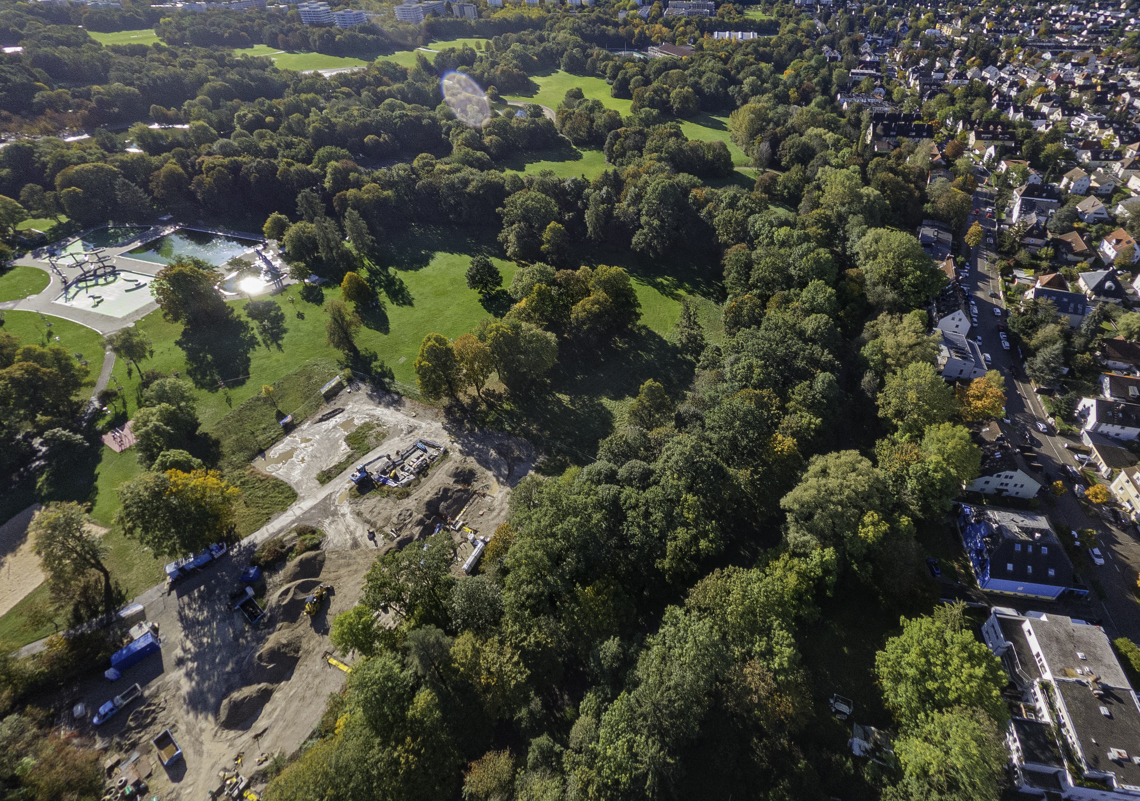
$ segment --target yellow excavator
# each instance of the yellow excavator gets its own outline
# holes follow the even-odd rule
[[[306,598],[304,611],[306,615],[312,617],[318,614],[328,594],[334,587],[329,584],[320,584],[317,588],[314,593]]]

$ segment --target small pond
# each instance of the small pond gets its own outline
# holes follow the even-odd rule
[[[220,266],[253,248],[259,243],[218,234],[179,229],[173,233],[159,238],[124,255],[134,259],[163,264],[168,263],[179,257],[191,257],[201,259],[214,266]]]

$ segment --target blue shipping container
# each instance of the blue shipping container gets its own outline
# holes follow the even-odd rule
[[[160,647],[159,638],[152,632],[147,633],[111,656],[111,666],[119,671],[123,671],[137,663],[147,656],[158,651]]]

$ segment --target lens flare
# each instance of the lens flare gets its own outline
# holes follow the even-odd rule
[[[490,118],[490,104],[485,93],[468,75],[458,72],[452,71],[445,74],[441,80],[441,85],[444,101],[460,121],[474,128],[481,128]]]

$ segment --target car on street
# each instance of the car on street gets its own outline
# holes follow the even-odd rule
[[[1005,350],[1010,350],[1010,345],[1008,341],[1009,340],[1002,339],[1001,342],[1001,347]]]
[[[1002,316],[1002,311],[1001,307],[997,306],[993,307],[993,312],[995,316],[1000,317]]]
[[[1043,433],[1048,433],[1049,431],[1048,426],[1040,421],[1036,421],[1035,425],[1038,430]]]
[[[992,363],[992,359],[989,353],[983,353],[983,358],[986,364],[988,365]],[[980,341],[980,336],[979,338],[979,343]]]
[[[983,344],[983,340],[981,335],[980,334],[976,336],[976,341],[979,345]]]
[[[941,571],[938,558],[927,558],[926,563],[929,571],[934,578],[939,578],[941,575]]]
[[[1099,548],[1094,547],[1089,549],[1090,557],[1095,565],[1102,566],[1105,564],[1105,560]]]
[[[994,290],[990,290],[989,292],[989,296],[993,298],[998,298],[999,294],[995,291]]]

